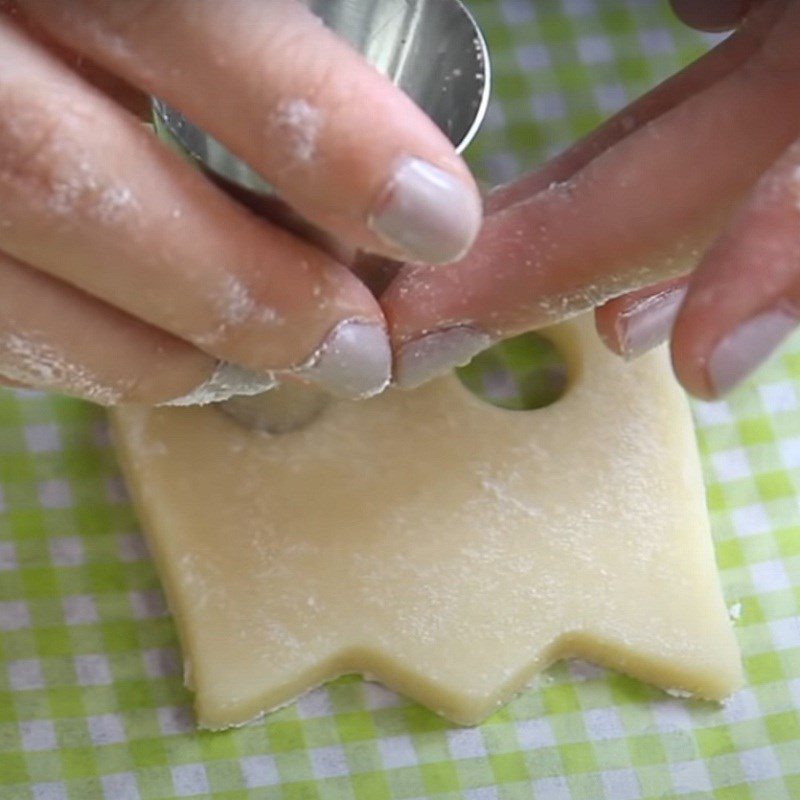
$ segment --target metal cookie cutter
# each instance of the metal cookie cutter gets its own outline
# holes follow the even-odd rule
[[[359,51],[377,69],[386,75],[424,111],[450,139],[459,154],[471,142],[483,120],[490,96],[490,65],[487,47],[478,25],[461,0],[306,0],[306,4],[325,24]],[[304,222],[299,222],[290,209],[281,207],[270,184],[236,156],[174,109],[154,97],[153,104],[155,126],[159,136],[191,158],[237,198],[260,210],[259,198],[272,216],[313,241],[326,236]],[[331,400],[329,395],[304,385],[287,383],[255,397],[240,397],[221,403],[220,407],[243,424],[273,433],[282,433],[302,427],[320,414]]]

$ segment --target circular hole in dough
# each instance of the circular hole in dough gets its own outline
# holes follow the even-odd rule
[[[544,408],[557,402],[566,392],[569,382],[569,372],[566,359],[556,345],[549,339],[537,333],[525,333],[502,342],[479,354],[467,365],[458,369],[457,374],[462,384],[474,395],[486,403],[508,410],[530,410]]]

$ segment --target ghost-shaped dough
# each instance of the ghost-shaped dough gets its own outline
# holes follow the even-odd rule
[[[459,723],[476,723],[529,684],[536,674],[557,659],[578,655],[664,688],[683,690],[705,698],[723,698],[742,681],[738,651],[717,578],[691,417],[663,350],[627,364],[604,349],[587,318],[546,331],[569,361],[570,385],[564,397],[547,409],[509,412],[483,403],[451,375],[412,392],[390,391],[369,401],[335,403],[304,430],[273,437],[247,430],[214,407],[187,409],[118,408],[112,415],[121,460],[192,670],[198,718],[205,727],[222,728],[247,721],[342,673],[365,673]]]

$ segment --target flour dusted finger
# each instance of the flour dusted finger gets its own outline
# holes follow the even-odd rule
[[[465,253],[480,227],[480,200],[475,183],[445,135],[389,80],[375,70],[343,40],[332,34],[300,0],[177,0],[155,3],[145,0],[23,0],[19,3],[54,35],[182,111],[189,119],[215,136],[274,185],[281,196],[309,220],[350,244],[386,255],[435,263],[452,260]]]
[[[0,253],[0,379],[4,385],[22,386],[61,393],[109,406],[124,403],[159,403],[186,394],[208,379],[216,369],[216,361],[189,344]]]
[[[561,154],[549,161],[539,169],[496,188],[486,197],[486,213],[490,215],[523,201],[544,190],[554,182],[566,181],[600,154],[693,96],[708,89],[743,65],[759,48],[782,13],[785,0],[779,0],[765,5],[749,16],[747,25],[742,27],[706,54],[623,109]]]
[[[568,179],[487,217],[476,245],[462,261],[434,269],[426,265],[410,265],[382,298],[396,350],[396,377],[401,386],[415,386],[469,359],[493,341],[571,316],[626,292],[682,275],[697,265],[707,247],[758,178],[800,133],[800,56],[795,45],[800,31],[800,6],[792,5],[771,28],[765,42],[744,65],[607,149]]]
[[[800,240],[797,233],[800,216],[800,144],[799,140],[765,173],[753,192],[699,266],[677,320],[673,336],[673,360],[678,378],[691,393],[706,398],[716,398],[729,392],[768,359],[786,337],[795,330],[800,320]]]
[[[217,358],[257,372],[289,371],[339,394],[368,394],[381,389],[390,377],[390,355],[382,312],[370,293],[347,268],[321,251],[250,213],[165,147],[136,120],[6,22],[0,23],[0,248],[19,259],[198,347]]]
[[[0,387],[7,389],[29,389],[30,387],[18,382],[0,376]]]

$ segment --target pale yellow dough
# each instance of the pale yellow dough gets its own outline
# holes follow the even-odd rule
[[[342,673],[366,673],[458,723],[476,723],[529,684],[536,674],[559,657],[581,656],[664,688],[684,690],[705,698],[723,698],[742,681],[738,651],[717,578],[691,418],[663,351],[627,365],[604,349],[585,318],[548,331],[569,358],[572,379],[566,396],[548,409],[526,412],[505,411],[483,404],[451,376],[413,392],[391,391],[369,402],[336,404],[304,431],[272,438],[243,429],[216,409],[118,409],[112,416],[124,470],[158,566],[191,670],[199,723],[214,729],[242,723]]]

